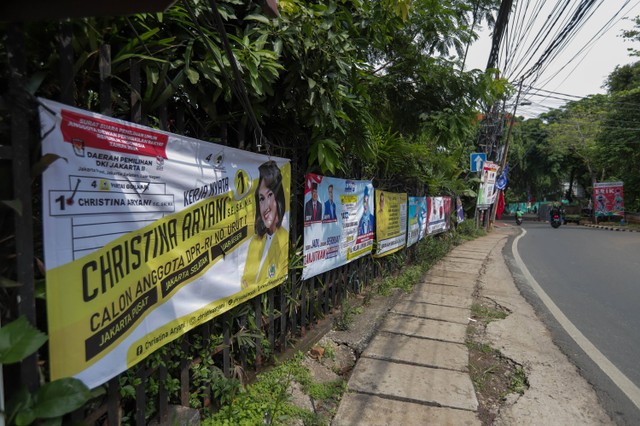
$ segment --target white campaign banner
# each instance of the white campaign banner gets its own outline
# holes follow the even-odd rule
[[[92,389],[142,360],[149,354],[193,328],[233,308],[243,301],[283,283],[288,273],[290,168],[289,160],[260,155],[161,131],[92,113],[41,99],[42,156],[52,162],[43,175],[43,217],[48,313],[52,379],[75,376]]]
[[[304,266],[301,278],[307,279],[340,266],[372,252],[374,238],[373,187],[370,181],[347,180],[307,173],[305,180],[304,215]]]
[[[427,234],[433,234],[440,233],[450,229],[451,209],[451,197],[445,196],[440,196],[438,197],[427,197],[428,212],[427,227]]]
[[[494,189],[499,166],[493,162],[485,161],[483,164],[481,182],[479,186],[477,204],[477,209],[488,209],[495,201],[495,194]]]

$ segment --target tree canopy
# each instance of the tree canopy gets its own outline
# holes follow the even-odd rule
[[[329,174],[379,175],[382,182],[412,182],[416,187],[430,180],[444,156],[433,153],[444,148],[455,157],[456,170],[442,174],[455,179],[465,178],[465,156],[474,149],[479,105],[489,104],[502,97],[509,86],[480,70],[461,71],[466,46],[478,37],[476,30],[485,20],[492,25],[491,12],[497,9],[498,0],[478,0],[472,5],[462,0],[386,0],[382,1],[330,0],[323,2],[280,0],[278,18],[266,17],[260,3],[237,0],[221,0],[213,11],[209,2],[195,0],[176,3],[164,12],[119,17],[75,19],[60,23],[38,23],[25,26],[28,50],[30,85],[36,95],[56,99],[62,91],[59,75],[61,33],[71,36],[74,65],[74,103],[86,109],[99,110],[101,48],[108,45],[111,57],[111,113],[117,117],[130,118],[131,73],[140,73],[140,100],[148,125],[165,126],[169,130],[246,149],[266,150],[299,159],[302,169]],[[434,191],[461,186],[438,178]]]
[[[608,90],[607,95],[594,95],[575,101],[569,102],[562,107],[548,112],[535,119],[524,120],[514,138],[515,147],[510,152],[510,163],[519,165],[520,171],[513,170],[511,201],[523,201],[530,195],[537,199],[557,200],[561,198],[571,198],[571,191],[575,184],[585,189],[587,198],[591,197],[593,182],[624,181],[625,207],[627,211],[640,211],[640,152],[638,143],[640,136],[640,62],[630,64],[616,67],[609,75],[605,83]],[[625,38],[634,41],[640,41],[637,30],[624,32]],[[630,49],[633,55],[638,55],[638,51]],[[640,24],[636,18],[636,29]]]

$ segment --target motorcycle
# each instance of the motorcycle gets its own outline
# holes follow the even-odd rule
[[[521,225],[523,221],[523,218],[520,216],[516,216],[516,219],[515,220],[517,225]]]
[[[561,219],[559,213],[553,213],[550,221],[551,225],[553,228],[557,228],[560,227],[561,223]]]

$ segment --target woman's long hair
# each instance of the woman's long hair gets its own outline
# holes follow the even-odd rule
[[[259,165],[259,179],[255,194],[255,207],[256,205],[254,232],[261,237],[267,233],[267,229],[263,222],[260,210],[259,195],[259,188],[264,180],[265,186],[273,192],[276,199],[278,218],[277,216],[276,228],[281,227],[285,212],[285,196],[282,183],[282,175],[280,170],[275,161],[271,160]]]

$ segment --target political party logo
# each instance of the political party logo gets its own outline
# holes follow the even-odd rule
[[[355,182],[350,180],[346,180],[345,185],[344,192],[347,193],[355,193],[356,189],[356,184]]]
[[[164,162],[164,158],[161,156],[156,156],[156,170],[163,170]]]
[[[246,170],[242,169],[237,169],[234,179],[234,187],[235,199],[238,200],[244,198],[251,189],[252,184],[252,180],[250,174]]]
[[[109,191],[111,190],[111,186],[109,180],[104,179],[100,179],[99,187],[100,191]]]
[[[81,139],[73,139],[72,144],[75,155],[80,157],[84,157],[85,155],[85,142]]]
[[[216,169],[224,169],[223,165],[224,161],[224,155],[222,151],[219,152],[215,154],[209,154],[206,158],[207,162],[208,162]]]

